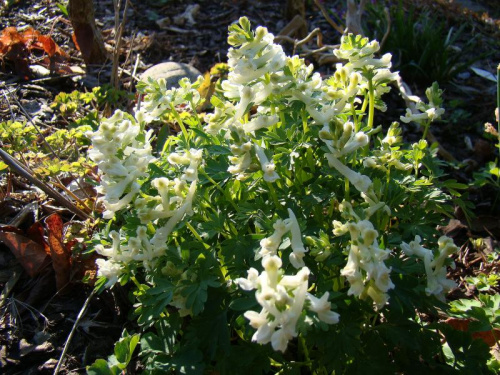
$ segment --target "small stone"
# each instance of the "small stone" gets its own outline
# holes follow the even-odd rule
[[[72,72],[76,74],[82,74],[82,75],[86,74],[85,70],[79,66],[75,65],[69,67]]]
[[[167,84],[167,88],[178,87],[178,81],[181,79],[186,77],[192,81],[194,81],[201,75],[201,72],[189,64],[173,62],[165,62],[153,66],[148,69],[142,73],[141,80],[146,81],[150,77],[156,80],[163,78],[165,79]]]
[[[42,365],[38,367],[38,369],[40,372],[50,370],[50,371],[54,370],[58,362],[58,360],[56,359],[50,359],[47,361]]]
[[[20,340],[19,347],[21,357],[22,357],[28,354],[34,350],[36,346],[30,343],[25,339],[24,338]]]
[[[48,77],[50,74],[50,70],[40,65],[31,65],[30,68],[31,72],[37,77],[39,78]]]

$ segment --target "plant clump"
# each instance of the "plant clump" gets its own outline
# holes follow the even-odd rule
[[[245,17],[229,29],[229,73],[211,98],[213,113],[196,113],[204,99],[197,91],[203,78],[193,83],[181,79],[179,88],[167,89],[164,80],[143,82],[138,86],[145,99],[133,116],[119,110],[88,135],[94,145],[88,156],[99,166],[106,228],[94,238],[94,250],[103,257],[98,262],[101,287],[132,282],[135,315],[140,333],[140,358],[148,372],[200,373],[213,371],[238,374],[273,373],[328,373],[367,372],[386,373],[440,369],[453,372],[475,369],[487,370],[488,349],[480,342],[472,341],[437,322],[438,309],[446,310],[445,295],[455,285],[445,276],[457,249],[452,240],[439,234],[435,227],[453,210],[450,201],[460,201],[460,193],[445,194],[441,173],[435,150],[423,139],[411,146],[404,145],[397,121],[384,130],[377,122],[376,112],[387,109],[382,97],[399,74],[391,71],[391,54],[378,57],[379,43],[359,36],[345,34],[335,55],[343,60],[327,80],[297,56],[287,57],[264,26],[253,30]],[[167,139],[156,154],[151,145],[153,136],[147,125],[165,116],[176,119],[182,131]],[[438,87],[431,89],[429,103],[418,107],[426,124],[442,115]],[[455,357],[443,355],[442,334]],[[94,371],[107,365],[102,360],[89,368]]]

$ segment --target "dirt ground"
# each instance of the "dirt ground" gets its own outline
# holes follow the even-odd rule
[[[28,275],[7,246],[0,244],[0,286],[3,290],[0,305],[0,372],[6,374],[48,374],[53,372],[65,348],[60,373],[81,373],[97,358],[107,358],[124,328],[133,329],[126,287],[118,287],[90,297],[92,287],[84,283],[76,270],[70,287],[58,292],[54,269],[49,264],[35,278]],[[245,14],[254,25],[263,25],[276,35],[289,23],[284,14],[286,0],[253,1],[241,0],[190,0],[184,1],[162,0],[131,0],[128,7],[120,59],[121,88],[134,92],[134,77],[154,64],[166,61],[187,62],[203,72],[209,71],[214,64],[226,61],[228,26]],[[72,26],[53,0],[12,1],[0,11],[0,31],[12,25],[21,31],[29,26],[43,34],[49,35],[67,55],[59,74],[50,75],[35,72],[27,79],[16,73],[16,67],[4,59],[0,61],[0,120],[30,121],[35,118],[47,127],[59,128],[65,125],[49,106],[59,92],[84,91],[110,82],[112,64],[85,67],[80,53],[72,42]],[[495,84],[467,70],[458,80],[445,85],[446,121],[433,131],[438,141],[457,161],[457,167],[448,169],[449,176],[469,185],[478,170],[498,155],[494,148],[494,143],[483,136],[484,122],[494,122]],[[495,192],[487,188],[471,188],[468,194],[477,216],[473,223],[467,223],[458,208],[455,217],[443,231],[454,238],[461,251],[454,276],[461,286],[451,298],[460,298],[471,295],[475,292],[463,288],[465,276],[474,274],[481,269],[485,254],[494,251],[500,237],[500,205],[494,200]],[[500,60],[500,13],[497,0],[469,1],[457,2],[469,8],[461,10],[444,1],[418,1],[430,5],[435,12],[452,26],[467,23],[465,38],[476,36],[479,51],[488,55],[475,63],[476,67],[493,73]],[[15,174],[0,174],[0,216],[1,232],[16,223],[14,231],[24,232],[53,212],[59,212],[66,226],[81,220],[44,197],[26,180]],[[333,45],[339,42],[340,34],[332,28],[313,1],[306,1],[307,31],[320,28],[324,43]],[[107,47],[111,51],[114,44],[115,15],[112,0],[100,0],[96,3],[96,18]],[[344,1],[321,1],[333,19],[345,18]],[[403,113],[404,103],[394,91],[388,98],[389,108],[396,108],[386,116],[396,118]],[[193,24],[177,19],[185,10],[194,5],[199,6]],[[320,65],[312,55],[308,59],[325,76],[334,68],[330,65]],[[415,129],[407,125],[404,129],[407,141],[420,138]],[[89,305],[69,341],[68,337],[86,301]],[[474,248],[472,241],[483,237],[485,245],[483,253]],[[410,88],[421,95],[425,87],[414,84]],[[291,44],[284,43],[287,53],[293,52]],[[30,63],[43,65],[42,56]],[[486,271],[498,272],[498,264]]]

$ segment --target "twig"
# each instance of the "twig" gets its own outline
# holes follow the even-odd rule
[[[392,22],[390,15],[389,9],[386,7],[384,8],[384,12],[387,22],[387,27],[381,42],[380,45],[380,50],[383,50],[383,48],[389,35],[391,30]]]
[[[6,93],[5,94],[5,90],[2,89],[2,93],[5,98],[9,108],[11,116],[12,121],[15,121],[15,117],[13,112],[12,107],[10,104],[9,98],[8,97]]]
[[[79,217],[83,220],[89,219],[91,217],[89,215],[80,209],[70,201],[68,200],[62,195],[51,187],[28,172],[27,168],[21,163],[15,159],[6,152],[0,148],[0,156],[9,167],[14,171],[20,175],[28,180],[36,186],[42,190],[49,196],[68,209]]]
[[[310,41],[315,36],[317,36],[317,43],[318,47],[322,47],[323,46],[322,39],[322,34],[320,28],[316,28],[310,32],[305,38],[299,41],[295,41],[294,45],[294,49],[293,53],[295,54],[295,52],[296,48]]]
[[[69,347],[69,345],[75,332],[77,327],[78,327],[80,321],[83,317],[87,309],[89,303],[91,299],[94,295],[95,294],[95,290],[94,288],[86,300],[76,319],[71,331],[70,332],[66,341],[62,352],[56,367],[54,371],[54,375],[58,374],[62,365],[63,360]]]
[[[35,129],[42,139],[43,142],[47,147],[54,157],[58,159],[58,160],[62,160],[61,159],[54,150],[50,144],[46,141],[45,137],[42,133],[32,117],[31,116],[26,110],[17,98],[15,98],[16,103],[20,106],[19,107],[23,113],[27,118],[29,122],[33,125]]]
[[[67,194],[70,196],[81,205],[84,207],[86,212],[89,213],[93,211],[85,204],[85,202],[78,197],[70,190],[65,186],[62,183],[59,178],[56,178],[57,183],[56,181],[55,185],[65,192]],[[89,198],[91,198],[84,189],[82,192],[84,194]]]
[[[118,69],[123,30],[125,26],[127,17],[128,0],[125,1],[121,24],[120,20],[121,0],[113,0],[114,7],[115,13],[115,44],[114,49],[112,70],[111,79],[111,86],[115,88],[115,89],[119,89],[118,84]]]
[[[134,42],[135,42],[136,32],[134,32],[131,39],[130,40],[130,44],[129,46],[127,55],[123,64],[124,67],[126,67],[129,61],[132,54]],[[121,80],[122,74],[124,71],[124,69],[120,69],[118,73],[118,80]]]
[[[337,31],[341,34],[343,34],[344,33],[344,29],[335,22],[328,14],[328,13],[324,7],[323,4],[321,4],[319,0],[314,0],[314,2],[318,8],[319,8],[327,22]]]
[[[322,34],[320,29],[316,28],[309,33],[306,37],[299,41],[290,37],[291,36],[280,34],[274,37],[275,42],[279,43],[284,42],[292,43],[294,45],[293,52],[295,55],[297,47],[301,47],[301,51],[300,56],[319,55],[319,57],[315,56],[320,66],[326,57],[334,62],[339,60],[330,52],[338,47],[338,45],[324,45],[322,39]],[[315,37],[313,36],[317,36],[317,40],[316,42],[319,48],[315,49],[311,49],[303,45]]]
[[[140,60],[140,54],[139,52],[136,56],[136,58],[131,75],[132,79],[138,81],[136,82],[141,81],[139,80],[141,79],[136,76],[137,70]],[[133,87],[135,87],[135,85],[133,81],[130,84],[129,88],[129,92],[132,92]]]

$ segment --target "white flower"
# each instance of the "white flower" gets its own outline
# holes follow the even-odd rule
[[[247,123],[243,124],[243,129],[248,133],[253,132],[262,128],[267,128],[275,124],[279,121],[279,117],[276,115],[260,115],[253,118]]]
[[[372,186],[372,182],[369,177],[361,174],[352,170],[348,167],[343,164],[335,157],[331,154],[325,154],[326,157],[330,166],[333,167],[340,173],[349,180],[349,181],[359,192],[367,193]]]
[[[169,163],[176,165],[185,165],[189,164],[189,166],[184,169],[184,173],[181,177],[181,179],[190,182],[198,180],[198,168],[202,160],[203,150],[199,149],[193,149],[187,150],[182,154],[176,153],[171,153],[168,157]]]
[[[244,290],[256,290],[255,297],[261,308],[260,312],[248,311],[243,314],[249,320],[250,324],[256,331],[251,340],[265,345],[270,342],[274,350],[285,352],[290,340],[297,336],[296,325],[305,305],[306,300],[309,300],[310,309],[318,314],[319,318],[328,324],[338,323],[338,314],[331,311],[327,293],[319,300],[307,292],[308,288],[309,269],[305,266],[294,275],[282,275],[282,261],[277,255],[269,255],[262,259],[263,272],[259,275],[257,271],[253,268],[249,270],[247,278],[239,278],[234,281]]]
[[[446,278],[447,273],[444,264],[445,260],[452,254],[458,251],[458,249],[450,238],[443,236],[438,239],[439,254],[436,257],[431,250],[427,249],[420,245],[421,240],[420,236],[416,235],[415,240],[408,243],[402,242],[401,248],[406,255],[410,256],[414,255],[420,258],[424,261],[424,265],[427,277],[427,286],[425,290],[427,295],[433,295],[440,300],[445,301],[445,293],[456,287],[456,283],[453,281]]]
[[[328,301],[329,295],[328,291],[319,299],[308,292],[307,298],[310,303],[309,309],[317,313],[319,319],[328,324],[335,324],[339,322],[339,314],[331,311],[331,303]]]
[[[264,239],[260,241],[261,249],[256,256],[256,260],[257,259],[271,255],[276,255],[277,250],[281,243],[283,235],[287,232],[287,228],[285,224],[282,220],[278,220],[274,223],[273,227],[275,231],[271,236]]]
[[[196,189],[196,181],[193,181],[190,186],[187,194],[183,201],[179,204],[177,208],[173,210],[173,215],[169,219],[166,224],[158,229],[151,240],[151,245],[158,249],[165,249],[167,245],[168,237],[175,227],[182,219],[186,214],[192,214],[192,203]]]
[[[248,274],[246,279],[244,278],[238,278],[234,280],[239,286],[241,288],[244,290],[249,291],[257,288],[258,284],[258,272],[255,268],[250,268],[247,272]]]
[[[253,41],[244,43],[239,49],[230,48],[228,55],[228,64],[232,70],[228,76],[228,80],[233,83],[241,85],[247,84],[260,78],[266,74],[280,69],[285,65],[286,57],[281,46],[272,43],[274,38],[272,34],[268,33],[267,29],[263,27],[259,27],[256,31],[256,35]]]
[[[149,132],[144,134],[144,141],[138,141],[137,137],[141,131],[138,123],[129,115],[121,111],[116,111],[111,118],[102,120],[99,130],[88,134],[92,142],[93,147],[89,152],[89,157],[96,162],[102,175],[99,191],[105,195],[101,199],[106,209],[103,215],[106,219],[112,218],[116,212],[127,208],[141,187],[137,181],[147,176],[147,166],[155,160],[151,154],[150,138],[153,133]]]
[[[347,293],[350,295],[355,295],[363,299],[367,294],[373,301],[377,309],[381,309],[385,305],[389,298],[387,291],[395,287],[390,278],[390,273],[391,269],[384,264],[384,260],[389,257],[389,251],[380,248],[377,241],[378,233],[374,228],[372,223],[367,220],[363,220],[356,223],[352,222],[346,225],[351,235],[351,241],[347,264],[341,271],[341,275],[345,276],[351,286]],[[338,228],[339,224],[333,225]]]
[[[105,286],[110,287],[114,285],[118,279],[121,274],[122,270],[122,266],[118,263],[112,260],[101,259],[97,259],[96,262],[98,269],[97,275],[106,277],[108,280]]]
[[[258,159],[261,165],[262,170],[264,173],[264,180],[271,183],[275,181],[280,178],[278,174],[275,171],[275,164],[269,161],[263,149],[259,145],[255,144],[254,143],[254,148]]]
[[[304,247],[302,240],[300,228],[297,220],[295,215],[291,209],[288,209],[289,217],[285,222],[287,227],[291,233],[291,244],[292,252],[289,258],[292,265],[296,268],[300,268],[305,266],[303,259],[304,256],[307,251]]]

